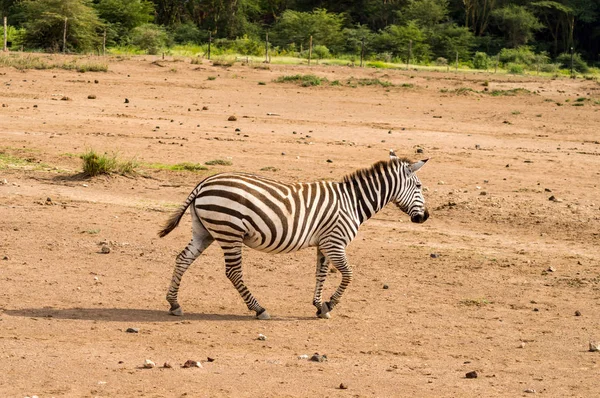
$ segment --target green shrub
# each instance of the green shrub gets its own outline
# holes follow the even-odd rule
[[[523,74],[524,72],[524,66],[520,64],[510,63],[507,65],[507,69],[508,73],[513,74]]]
[[[316,45],[312,47],[314,48],[313,49],[312,53],[319,59],[329,58],[331,55],[329,50],[326,46],[322,45]]]
[[[573,53],[573,69],[580,73],[586,73],[589,71],[589,67],[585,61],[584,61],[579,53]],[[571,54],[567,53],[563,53],[558,56],[556,60],[560,65],[561,68],[566,69],[571,69]]]
[[[144,50],[149,54],[153,55],[158,54],[161,48],[166,47],[168,36],[164,28],[153,24],[144,24],[132,30],[132,44]]]
[[[133,159],[126,161],[119,161],[116,154],[109,155],[106,153],[100,155],[92,149],[80,156],[83,162],[83,173],[91,177],[103,174],[110,174],[117,173],[122,175],[133,174],[138,165],[136,161]]]
[[[291,82],[298,82],[304,87],[315,86],[319,86],[323,81],[327,82],[327,79],[318,77],[314,75],[310,74],[306,75],[302,75],[298,74],[299,75],[293,75],[281,76],[273,81],[278,83]]]
[[[475,69],[481,69],[479,70],[488,69],[489,65],[489,58],[487,54],[483,52],[476,52],[474,57],[473,60],[473,65]]]
[[[536,54],[532,51],[530,47],[526,46],[522,46],[512,49],[508,49],[506,48],[502,49],[498,55],[499,57],[499,61],[504,64],[520,64],[529,66],[536,63]]]
[[[216,165],[227,166],[231,166],[232,164],[232,162],[228,160],[216,159],[215,160],[211,160],[204,163],[207,165]]]

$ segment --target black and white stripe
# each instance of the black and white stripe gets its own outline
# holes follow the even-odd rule
[[[389,161],[381,161],[366,169],[359,170],[345,177],[342,182],[323,182],[288,184],[255,175],[240,173],[223,173],[206,178],[192,191],[179,211],[173,214],[159,234],[162,238],[176,227],[187,208],[191,207],[193,236],[186,248],[178,255],[167,299],[171,306],[170,314],[181,315],[182,311],[177,299],[181,278],[193,261],[215,240],[223,249],[226,267],[226,274],[241,295],[249,309],[256,312],[258,318],[266,320],[270,317],[244,284],[242,270],[242,245],[270,253],[287,253],[309,247],[317,247],[316,284],[313,303],[317,308],[317,315],[327,319],[330,312],[339,302],[345,290],[352,280],[352,270],[347,261],[345,247],[355,238],[359,226],[390,202],[395,203],[399,208],[410,216],[413,222],[422,223],[430,216],[425,208],[420,182],[415,172],[428,160],[412,163],[405,159],[400,159],[391,151]],[[322,303],[321,293],[327,273],[328,261],[343,274],[341,283],[328,302]]]

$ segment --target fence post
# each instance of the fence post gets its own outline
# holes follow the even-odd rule
[[[7,17],[5,16],[4,15],[3,20],[4,31],[3,50],[4,52],[8,51],[7,46]]]
[[[360,62],[360,67],[363,67],[364,54],[365,48],[365,38],[363,37],[361,41],[361,45]]]
[[[573,75],[573,71],[574,55],[574,51],[573,47],[570,47],[571,56],[570,65],[570,70],[571,78]]]
[[[312,36],[311,34],[309,42],[308,64],[309,66],[311,62],[312,52]]]
[[[266,32],[265,45],[265,63],[269,63],[269,45],[268,32]]]
[[[106,54],[106,28],[103,33],[103,56],[107,55]]]
[[[64,25],[63,38],[63,54],[66,53],[66,49],[67,31],[67,27],[68,19],[69,18],[65,17]]]
[[[209,31],[208,48],[207,55],[207,59],[210,60],[211,52],[212,33],[213,32]]]
[[[412,40],[409,40],[408,55],[407,60],[407,64],[406,68],[408,71],[409,67],[410,61],[412,49]]]
[[[459,56],[458,51],[456,51],[456,55],[455,68],[455,73],[457,73],[458,68],[458,64]]]
[[[494,73],[495,75],[497,72],[497,70],[499,62],[499,55],[497,55],[496,58],[495,68]]]

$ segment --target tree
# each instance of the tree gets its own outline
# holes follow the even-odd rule
[[[451,60],[455,59],[457,52],[460,60],[466,60],[471,58],[471,50],[475,44],[475,36],[468,28],[459,26],[453,23],[439,24],[430,32],[427,39],[432,51],[436,57],[443,57]]]
[[[376,51],[380,53],[389,52],[395,57],[399,57],[405,61],[408,57],[409,44],[412,40],[411,46],[411,57],[419,62],[426,62],[430,59],[431,53],[429,45],[426,41],[426,34],[417,25],[413,20],[404,25],[390,25],[381,31],[375,40],[374,45]]]
[[[168,36],[164,28],[153,24],[144,24],[133,29],[132,34],[132,44],[133,44],[145,50],[151,55],[158,54],[159,50],[167,44]]]
[[[492,12],[494,11],[498,0],[462,0],[464,5],[465,19],[465,26],[473,31],[476,35],[480,36],[484,35],[487,30]]]
[[[512,4],[496,10],[491,14],[500,30],[505,34],[508,45],[513,48],[518,46],[527,44],[533,37],[534,32],[541,29],[543,26],[532,12],[528,11],[525,7]]]
[[[151,22],[154,18],[154,4],[146,0],[101,0],[94,6],[100,17],[107,22],[108,27],[112,32],[111,36],[115,37],[117,42],[123,42],[131,32],[131,30],[143,24]]]
[[[96,12],[93,8],[90,0],[23,0],[20,4],[21,16],[25,22],[21,25],[26,29],[24,37],[24,46],[28,48],[39,48],[53,51],[57,51],[62,48],[65,18],[68,18],[67,29],[67,50],[72,51],[87,51],[94,50],[100,43],[99,31],[103,26]]]
[[[399,13],[403,19],[416,21],[419,26],[430,29],[447,19],[448,15],[448,0],[411,0],[405,10]]]
[[[273,42],[277,45],[285,45],[293,43],[307,47],[311,35],[313,38],[313,43],[323,45],[330,49],[335,53],[340,49],[343,43],[342,28],[344,21],[343,15],[330,13],[323,9],[317,9],[310,13],[287,10],[283,13],[280,19],[274,27],[274,35]]]

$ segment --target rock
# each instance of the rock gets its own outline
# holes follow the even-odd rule
[[[478,375],[477,371],[471,371],[467,373],[466,372],[465,377],[468,379],[473,379],[478,377]]]
[[[482,196],[486,196],[487,195],[487,191],[481,191],[480,194]]]
[[[64,96],[60,99],[63,101],[71,101],[71,97],[70,99],[68,96]]]
[[[147,369],[153,368],[157,365],[154,362],[148,359],[147,358],[144,362],[143,367]]]
[[[436,253],[431,253],[430,256],[432,258],[439,258],[440,256],[440,254]]]
[[[344,390],[348,389],[348,385],[347,384],[342,382],[342,384],[341,382],[338,388]]]
[[[600,343],[594,341],[590,341],[589,344],[589,352],[596,352],[600,351]]]
[[[231,116],[229,116],[227,120],[230,121],[237,121],[237,117],[233,115]]]
[[[529,389],[525,389],[524,392],[525,393],[536,393],[536,390],[535,389],[527,388]]]
[[[445,182],[444,181],[440,181],[439,180],[438,185],[445,185]]]
[[[519,348],[525,348],[525,344],[526,343],[522,342],[519,344]]]
[[[129,103],[130,102],[128,98],[125,98],[124,103]]]
[[[95,99],[97,98],[96,95],[91,94],[90,96],[89,94],[87,98],[90,99]]]
[[[261,334],[259,334],[257,338],[257,340],[264,341],[268,340],[267,339],[267,337],[265,335]]]
[[[106,254],[110,253],[111,251],[110,247],[106,245],[103,245],[101,249],[101,253]]]
[[[282,152],[281,155],[284,156],[287,154],[284,152]]]
[[[0,181],[0,185],[7,185],[8,183],[7,179],[3,179]]]
[[[551,189],[547,188],[545,188],[545,192],[552,192]]]
[[[556,197],[553,195],[549,197],[548,200],[551,201],[556,201]]]
[[[215,360],[215,358],[209,357],[207,357],[207,362],[214,362]]]
[[[539,312],[539,308],[535,307],[537,308],[533,308],[533,312]]]
[[[127,330],[126,328],[126,333],[139,333],[139,329],[137,328],[128,328]]]
[[[239,132],[242,130],[238,128],[237,129],[236,127],[235,132]]]
[[[482,147],[478,144],[476,144],[475,147],[475,149],[480,150],[481,148]]]
[[[52,205],[52,199],[49,197],[47,197],[46,202],[47,205]]]
[[[315,353],[310,359],[310,361],[319,362],[323,362],[327,361],[327,356],[325,355],[320,355],[317,353]]]
[[[575,311],[575,316],[579,316],[578,317],[582,315],[580,311],[578,310]]]
[[[424,152],[422,148],[417,148],[416,153],[422,154]]]
[[[210,109],[206,106],[203,106],[202,109],[203,110],[207,110]]]
[[[166,362],[163,364],[163,368],[168,368],[168,369],[172,368],[172,364],[171,366],[170,362],[166,361],[168,362]]]
[[[389,287],[386,283],[385,285],[384,283],[383,288],[385,290],[389,289]]]
[[[327,159],[326,162],[329,163],[333,163],[333,160],[329,159]]]
[[[301,355],[299,355],[298,358],[300,360],[304,360],[309,358],[309,356],[305,354]]]
[[[200,362],[192,360],[187,360],[182,367],[185,368],[190,368],[194,367],[201,368],[203,367]]]
[[[9,257],[8,256],[4,256],[3,259],[4,261],[8,261],[9,259]]]
[[[98,84],[100,82],[98,80],[94,80],[94,84]]]
[[[547,270],[547,272],[555,272],[555,268],[552,266],[550,266]]]

